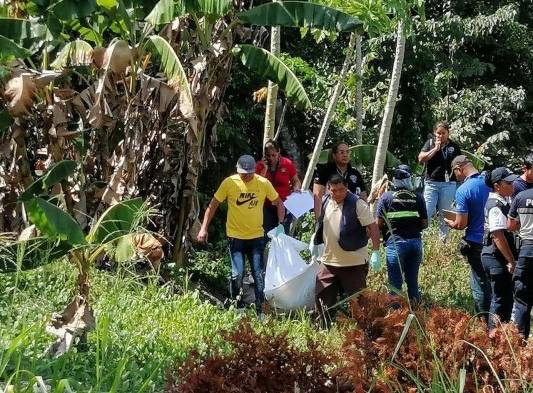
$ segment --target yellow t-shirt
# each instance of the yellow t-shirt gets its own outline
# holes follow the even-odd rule
[[[228,214],[226,224],[226,231],[228,237],[240,239],[252,239],[264,236],[263,223],[263,207],[266,197],[271,201],[276,200],[279,196],[270,181],[258,175],[254,175],[254,178],[248,182],[244,182],[238,174],[225,178],[213,197],[221,203],[226,199],[228,203]]]
[[[338,204],[331,198],[326,207],[324,218],[323,236],[325,248],[324,254],[322,260],[324,264],[341,267],[346,266],[362,265],[368,262],[368,252],[367,245],[355,251],[346,251],[341,248],[338,241],[340,233],[340,224],[342,215],[343,203]],[[358,219],[362,226],[369,226],[374,220],[370,208],[366,202],[359,198],[356,204],[356,211]]]

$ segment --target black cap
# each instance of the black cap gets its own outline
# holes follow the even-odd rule
[[[518,178],[519,176],[512,173],[508,168],[503,167],[499,167],[490,172],[490,184],[494,184],[500,181],[512,182]]]
[[[394,169],[393,177],[400,180],[400,179],[404,179],[409,178],[412,174],[411,170],[409,166],[404,164],[400,165]]]

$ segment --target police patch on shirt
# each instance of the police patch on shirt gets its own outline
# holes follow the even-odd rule
[[[449,148],[448,146],[447,152],[448,150],[448,154],[453,154],[455,150],[456,149],[452,146],[450,146]]]
[[[352,175],[349,176],[350,181],[354,183],[358,182],[357,181],[357,176],[352,174]]]

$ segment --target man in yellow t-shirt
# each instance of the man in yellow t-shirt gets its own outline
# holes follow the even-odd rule
[[[255,283],[255,301],[257,313],[261,313],[264,300],[263,257],[264,246],[263,213],[263,205],[267,198],[277,207],[278,225],[276,229],[276,234],[284,232],[282,223],[285,216],[285,209],[282,201],[269,180],[255,174],[255,159],[249,155],[243,155],[237,161],[237,174],[230,176],[223,180],[206,210],[201,228],[197,238],[200,243],[207,243],[208,227],[220,203],[227,201],[228,205],[228,214],[226,224],[226,232],[229,239],[230,254],[232,267],[230,292],[231,298],[237,300],[237,307],[243,307],[242,294],[242,285],[245,263],[245,255],[249,259],[252,273]]]

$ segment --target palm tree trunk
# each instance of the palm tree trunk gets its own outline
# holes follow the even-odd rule
[[[264,125],[264,131],[263,146],[267,140],[274,138],[275,129],[276,109],[278,90],[278,85],[270,81],[268,83],[265,118]],[[279,26],[275,26],[271,28],[271,46],[270,50],[273,55],[278,56],[280,52],[280,36],[281,30]],[[273,0],[274,2],[278,0]]]
[[[386,159],[392,121],[399,87],[401,72],[404,57],[406,36],[405,35],[403,22],[399,21],[397,29],[397,37],[395,57],[391,78],[388,95],[381,127],[374,165],[373,171],[372,186],[374,187],[383,175]]]
[[[363,144],[362,135],[362,36],[358,34],[356,41],[356,63],[355,67],[356,77],[356,137],[357,144]]]
[[[337,83],[335,87],[331,98],[329,101],[329,105],[318,137],[315,146],[311,159],[308,165],[307,170],[302,185],[302,190],[305,190],[309,188],[315,167],[317,163],[326,135],[334,115],[337,103],[345,81],[347,73],[351,63],[357,36],[357,33],[352,33],[350,39],[344,63]]]

